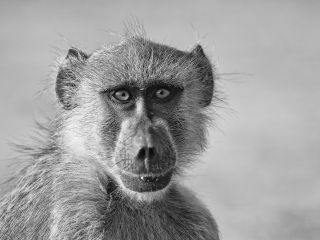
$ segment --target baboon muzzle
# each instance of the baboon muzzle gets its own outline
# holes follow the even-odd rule
[[[117,168],[120,168],[120,177],[124,185],[128,188],[134,191],[141,192],[156,191],[165,188],[169,183],[171,179],[176,160],[176,155],[172,144],[169,137],[164,130],[160,131],[161,137],[159,137],[159,129],[153,130],[150,128],[147,132],[143,131],[137,131],[135,135],[131,138],[127,139],[126,144],[122,144],[125,154],[120,154],[120,157],[116,161]]]

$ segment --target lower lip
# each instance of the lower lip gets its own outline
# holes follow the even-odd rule
[[[158,191],[163,189],[170,183],[172,175],[172,171],[170,171],[163,175],[151,176],[134,176],[125,174],[121,174],[121,179],[125,187],[133,191],[138,192],[153,192]]]

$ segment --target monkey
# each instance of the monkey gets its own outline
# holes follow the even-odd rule
[[[151,239],[155,240],[186,239],[219,240],[219,231],[215,220],[207,208],[192,191],[180,183],[185,170],[191,167],[198,155],[205,150],[207,139],[207,127],[211,120],[210,114],[215,96],[216,71],[202,47],[197,43],[191,50],[185,51],[151,40],[143,28],[134,28],[126,27],[119,42],[102,46],[90,54],[72,45],[65,57],[58,58],[52,83],[57,113],[56,118],[43,125],[38,125],[43,135],[36,144],[27,146],[20,145],[20,150],[24,152],[30,163],[12,177],[8,184],[10,190],[0,201],[0,239],[43,239],[136,240]]]

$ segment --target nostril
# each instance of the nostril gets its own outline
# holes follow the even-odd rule
[[[144,161],[146,159],[152,160],[155,156],[156,153],[154,148],[153,147],[151,148],[141,148],[139,151],[137,155],[137,159],[140,160]]]
[[[149,150],[148,152],[149,154],[148,153],[149,156],[148,157],[150,160],[154,158],[155,154],[155,150],[153,147],[148,149]]]
[[[144,160],[146,157],[146,149],[145,148],[141,148],[138,153],[137,155],[137,159],[140,160],[144,161]]]

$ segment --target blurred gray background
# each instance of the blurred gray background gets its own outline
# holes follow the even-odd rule
[[[63,37],[83,47],[90,53],[100,45],[118,41],[118,37],[110,35],[107,31],[111,30],[122,33],[123,21],[132,16],[142,20],[150,37],[161,42],[165,39],[173,46],[185,51],[196,42],[195,31],[202,39],[201,43],[214,60],[219,63],[220,89],[228,96],[228,109],[219,109],[218,127],[210,129],[210,146],[199,163],[197,169],[192,169],[185,183],[192,187],[209,207],[218,222],[223,240],[290,239],[320,239],[320,112],[319,108],[320,92],[320,1],[303,1],[231,1],[203,1],[89,1],[79,0],[51,1],[47,0],[9,1],[1,0],[0,5],[0,153],[0,182],[4,181],[18,166],[8,167],[12,161],[5,160],[16,156],[7,144],[31,133],[35,118],[41,120],[39,109],[50,114],[48,104],[51,100],[48,93],[39,98],[33,95],[45,87],[44,83],[51,71],[51,65],[59,52],[56,48],[67,51],[68,46]]]

